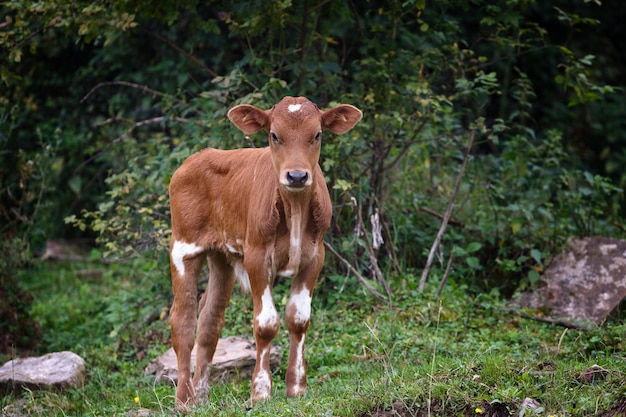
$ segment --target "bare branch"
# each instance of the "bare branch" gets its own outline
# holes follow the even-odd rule
[[[195,63],[206,72],[213,77],[217,77],[218,75],[217,73],[208,67],[203,63],[196,57],[183,49],[169,40],[154,32],[143,29],[148,34],[163,42]]]
[[[445,216],[429,208],[424,206],[419,206],[419,210],[439,218],[439,219],[443,219],[444,217]],[[466,226],[462,223],[462,222],[457,219],[450,217],[449,222],[450,224],[462,227]]]
[[[387,223],[383,219],[381,222],[383,227],[383,231],[385,235],[385,239],[388,243],[386,247],[391,259],[394,268],[398,274],[401,274],[402,272],[395,250],[393,246],[391,232]]]
[[[476,132],[476,130],[472,130],[470,136],[467,146],[464,153],[464,157],[454,185],[448,206],[445,212],[441,226],[429,253],[426,264],[421,277],[418,290],[422,292],[424,288],[434,257],[436,251],[444,235],[451,216],[457,194],[467,163],[474,140]]]
[[[387,171],[396,165],[402,158],[410,148],[413,144],[421,142],[423,140],[417,139],[417,135],[422,131],[426,124],[428,120],[426,117],[422,118],[420,125],[413,131],[412,138],[405,142],[401,150],[398,154],[392,161],[387,164],[383,166],[383,171]]]
[[[89,99],[92,94],[97,90],[103,87],[108,86],[123,86],[132,88],[137,89],[146,94],[155,96],[168,97],[173,99],[178,102],[179,100],[168,94],[150,88],[144,85],[139,84],[125,81],[106,81],[98,84],[89,91],[79,102],[82,103]]]
[[[451,251],[445,271],[438,288],[435,294],[435,297],[439,297],[444,287],[448,277],[451,270],[451,268],[454,258],[454,251]]]
[[[508,309],[509,313],[518,315],[522,317],[542,322],[553,324],[564,327],[568,328],[586,330],[590,330],[592,325],[587,325],[567,322],[562,320],[556,319],[549,317],[529,314],[523,311],[516,309]]]
[[[626,227],[618,222],[616,220],[613,224],[614,226],[623,232],[626,233]]]
[[[251,139],[249,135],[245,135],[245,139],[248,144],[251,148],[256,148],[255,144],[254,143]]]
[[[388,303],[388,300],[373,287],[351,264],[348,260],[341,256],[328,242],[324,241],[324,244],[327,249],[336,256],[339,260],[343,262],[351,273],[355,275],[357,278],[373,296],[377,299],[382,302]]]
[[[321,8],[326,4],[330,2],[330,0],[324,0],[309,10],[309,15]]]
[[[363,221],[360,210],[358,206],[356,198],[351,197],[352,204],[357,214],[357,219],[359,227],[365,237],[364,241],[366,249],[368,253],[370,262],[374,271],[374,273],[377,279],[383,287],[388,297],[387,302],[391,306],[391,298],[392,300],[391,291],[389,285],[386,281],[383,274],[378,265],[377,259],[374,250],[371,245],[367,233],[366,228]]]
[[[124,133],[114,140],[113,139],[112,144],[115,144],[127,137],[131,133],[137,128],[152,124],[160,124],[166,121],[173,121],[181,123],[187,123],[191,122],[188,118],[174,117],[170,117],[160,116],[157,117],[136,122]],[[199,120],[196,120],[191,123],[201,126],[204,124]]]
[[[123,140],[131,134],[136,128],[152,124],[162,123],[165,121],[172,121],[182,123],[192,123],[199,126],[203,125],[202,121],[198,120],[191,121],[190,119],[178,117],[167,117],[162,116],[140,121],[134,123],[130,119],[116,118],[110,118],[98,124],[100,126],[109,124],[118,121],[130,122],[132,125],[128,130],[84,161],[76,168],[74,172],[80,171],[84,166],[88,164],[101,154],[107,149]]]

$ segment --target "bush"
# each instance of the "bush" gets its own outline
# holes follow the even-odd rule
[[[164,251],[168,234],[167,185],[171,174],[186,156],[205,146],[229,148],[247,145],[242,135],[226,122],[226,109],[242,101],[268,107],[285,95],[306,95],[322,107],[349,101],[364,110],[364,120],[346,136],[325,138],[322,163],[336,208],[329,242],[362,271],[372,271],[363,240],[368,237],[355,232],[355,219],[378,215],[385,243],[376,254],[384,271],[421,269],[441,220],[428,213],[444,213],[470,136],[477,138],[453,213],[458,224],[447,231],[439,256],[441,269],[452,252],[458,278],[479,288],[495,285],[508,288],[536,283],[538,271],[570,234],[617,234],[611,225],[618,217],[623,195],[605,173],[616,177],[618,129],[610,129],[605,171],[591,169],[581,151],[586,145],[572,143],[571,118],[583,111],[598,113],[598,103],[610,102],[613,111],[623,103],[578,34],[598,36],[595,4],[551,5],[507,0],[503,3],[451,1],[443,2],[340,3],[240,2],[175,5],[81,2],[70,5],[46,3],[34,8],[17,2],[4,6],[12,23],[1,43],[10,53],[2,78],[8,87],[0,102],[9,111],[2,121],[5,161],[21,150],[42,155],[51,143],[55,158],[49,160],[49,189],[42,193],[53,217],[30,216],[44,234],[69,233],[59,220],[63,218],[84,233],[95,234],[108,252],[128,257]],[[50,65],[71,56],[73,79]],[[329,256],[328,273],[343,275],[343,265]],[[7,171],[7,178],[19,179],[14,163]],[[266,139],[259,135],[250,139],[257,146],[263,146]]]
[[[30,256],[27,244],[24,240],[17,238],[6,238],[0,240],[0,355],[16,356],[36,349],[41,336],[41,326],[32,318],[30,309],[33,299],[30,293],[20,288],[16,278],[18,271],[26,265]]]

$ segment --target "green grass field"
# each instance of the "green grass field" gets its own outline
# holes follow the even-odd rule
[[[378,304],[350,277],[321,277],[314,300],[312,322],[307,339],[308,389],[303,398],[286,399],[283,379],[288,339],[283,325],[275,343],[283,348],[283,368],[275,373],[272,399],[251,409],[248,401],[250,384],[247,380],[214,385],[207,402],[191,411],[193,416],[616,416],[626,415],[626,358],[623,320],[614,320],[592,330],[573,330],[512,315],[497,292],[475,295],[450,283],[440,299],[430,298],[430,286],[422,295],[415,290],[417,277],[408,275],[391,281],[394,297],[393,308]],[[168,270],[141,261],[128,267],[93,263],[79,264],[44,264],[21,272],[20,281],[34,295],[33,316],[42,324],[43,336],[38,353],[72,349],[87,362],[88,378],[84,388],[65,392],[27,391],[0,396],[2,416],[111,416],[174,415],[174,387],[156,383],[142,374],[147,363],[170,347],[167,309],[170,303]],[[224,335],[251,336],[251,301],[237,291],[229,307]],[[286,303],[286,283],[278,283],[274,298],[279,311]],[[609,372],[599,378],[586,378],[583,371],[596,364]],[[527,397],[536,401],[539,407],[528,408],[521,406]]]

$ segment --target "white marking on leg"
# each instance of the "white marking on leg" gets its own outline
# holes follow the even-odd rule
[[[301,249],[302,237],[302,214],[299,207],[291,212],[290,237],[290,241],[289,258],[287,266],[282,271],[291,271],[291,276],[296,275],[300,267],[302,248]]]
[[[208,394],[210,388],[209,383],[209,367],[207,366],[203,373],[202,377],[199,380],[196,387],[196,397],[199,402],[203,402],[206,398]]]
[[[244,292],[250,292],[251,287],[250,286],[250,282],[248,274],[243,264],[244,263],[240,261],[236,261],[233,265],[235,276],[241,287]]]
[[[204,249],[192,243],[187,243],[179,241],[175,241],[172,248],[171,255],[172,260],[180,276],[183,276],[185,272],[184,257],[194,255],[202,251]]]
[[[295,314],[293,318],[295,324],[299,325],[303,325],[307,323],[310,319],[311,311],[311,302],[312,298],[310,293],[307,288],[303,288],[300,292],[290,296],[289,305],[293,305],[295,309]]]
[[[295,368],[296,385],[294,388],[294,394],[300,394],[304,389],[302,386],[303,380],[306,374],[306,371],[304,365],[304,350],[305,334],[302,334],[302,337],[297,347],[297,356]]]
[[[288,106],[288,111],[293,113],[294,112],[300,111],[302,106],[301,104],[292,104]]]
[[[272,327],[276,325],[278,321],[278,314],[274,304],[270,289],[270,286],[267,286],[263,294],[262,299],[262,307],[261,311],[257,317],[257,320],[259,327],[264,328]]]
[[[227,249],[230,253],[238,255],[242,255],[242,252],[233,246],[227,243],[225,245]]]
[[[268,373],[265,369],[261,369],[258,374],[254,381],[254,385],[255,391],[257,395],[260,399],[265,399],[269,397],[271,392],[271,379]],[[269,347],[262,351],[259,361],[263,363],[265,355],[269,352]]]

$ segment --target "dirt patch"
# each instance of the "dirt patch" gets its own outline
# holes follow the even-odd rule
[[[626,417],[626,399],[624,399],[619,402],[611,409],[600,414],[600,417]]]

